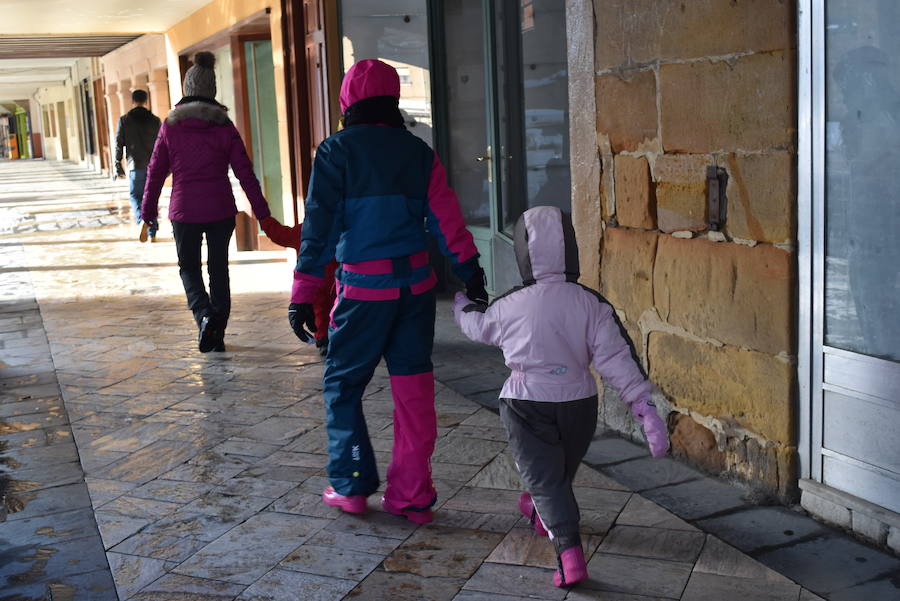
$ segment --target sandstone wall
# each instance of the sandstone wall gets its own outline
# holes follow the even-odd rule
[[[732,474],[784,499],[793,496],[796,483],[794,304],[795,260],[796,144],[795,3],[781,0],[594,0],[595,84],[597,139],[602,169],[599,194],[603,232],[600,265],[601,291],[617,309],[649,374],[665,394],[674,454],[711,471]],[[707,200],[707,167],[725,169],[728,219],[721,231],[709,231]],[[609,426],[635,435],[635,425],[614,394],[607,390],[601,416]]]

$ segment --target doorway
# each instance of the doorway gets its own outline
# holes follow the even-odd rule
[[[804,477],[900,514],[900,448],[895,435],[900,425],[900,254],[900,201],[898,172],[888,167],[900,159],[896,144],[888,142],[900,134],[900,82],[897,58],[900,54],[900,6],[891,2],[856,2],[852,0],[807,0],[801,10],[809,43],[801,45],[801,64],[808,64],[808,78],[801,82],[800,230],[801,244],[801,382],[806,393],[801,411],[801,441],[804,452]]]
[[[26,111],[21,107],[17,106],[15,114],[16,126],[15,130],[16,132],[18,152],[18,158],[24,159],[31,158],[30,147],[30,141],[28,115]]]
[[[284,209],[282,199],[282,178],[277,115],[274,69],[271,39],[245,41],[243,50],[246,69],[247,107],[249,118],[252,157],[254,170],[259,180],[273,216],[280,222],[284,223]]]
[[[61,151],[60,156],[60,160],[67,160],[70,158],[69,151],[69,144],[68,121],[65,103],[61,101],[56,103],[57,108],[56,112],[58,121],[57,130],[60,133],[58,137]]]

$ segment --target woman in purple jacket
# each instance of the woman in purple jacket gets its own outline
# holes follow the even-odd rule
[[[595,292],[578,284],[578,252],[570,218],[556,207],[542,206],[525,211],[514,230],[515,251],[523,284],[488,305],[470,302],[463,294],[457,294],[454,310],[456,322],[470,339],[500,347],[511,373],[500,394],[500,416],[508,433],[511,452],[527,490],[519,499],[519,510],[531,520],[538,535],[551,536],[557,551],[560,566],[554,577],[555,586],[570,586],[588,577],[579,532],[579,511],[571,484],[595,432],[598,407],[597,387],[588,367],[593,366],[605,381],[614,387],[642,425],[654,458],[666,455],[669,435],[651,400],[652,385],[644,375],[612,307]]]
[[[224,335],[230,312],[230,287],[228,267],[228,248],[235,225],[237,210],[228,175],[228,167],[232,168],[249,200],[254,214],[267,232],[274,222],[240,135],[226,113],[227,109],[216,101],[215,58],[211,52],[199,52],[194,59],[194,64],[186,73],[183,86],[185,95],[161,126],[149,165],[141,212],[144,221],[153,226],[157,220],[159,198],[163,184],[170,172],[174,176],[168,216],[172,223],[181,276],[188,303],[199,328],[199,348],[201,352],[224,351]],[[205,288],[201,270],[201,241],[205,234],[208,250],[209,293]]]

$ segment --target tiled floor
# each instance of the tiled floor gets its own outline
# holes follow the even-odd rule
[[[0,525],[0,600],[65,599],[99,601],[116,598],[109,583],[110,570],[120,601],[406,600],[511,601],[526,599],[649,601],[660,599],[801,601],[819,598],[784,577],[590,467],[584,466],[576,482],[592,579],[570,592],[551,586],[555,560],[549,540],[535,537],[515,509],[520,486],[497,415],[441,383],[436,387],[440,437],[434,457],[434,475],[439,494],[434,523],[420,528],[382,511],[373,495],[368,516],[347,515],[321,504],[326,454],[318,354],[295,339],[285,320],[291,267],[281,252],[234,253],[232,260],[233,311],[224,353],[198,354],[192,318],[184,305],[173,243],[165,227],[159,243],[139,245],[131,225],[86,227],[26,231],[0,239],[2,294],[0,320],[0,438],[6,446],[4,474],[12,478],[8,520]],[[58,213],[98,182],[74,167],[40,162],[0,163],[0,204],[21,223],[33,222],[29,208],[53,199],[28,199],[28,190],[73,174],[70,195],[60,183]],[[391,407],[387,373],[380,367],[367,392],[364,406],[382,470],[391,457]],[[107,196],[124,203],[121,185]]]

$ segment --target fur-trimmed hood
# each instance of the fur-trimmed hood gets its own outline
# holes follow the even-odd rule
[[[179,103],[169,114],[166,120],[167,124],[172,125],[178,124],[190,119],[195,119],[215,125],[222,125],[232,123],[224,106],[217,104],[213,104],[207,101],[188,101],[190,102]]]

